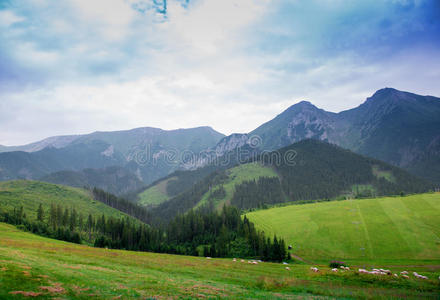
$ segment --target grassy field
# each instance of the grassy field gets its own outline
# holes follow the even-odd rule
[[[403,197],[391,197],[357,200],[350,200],[326,202],[280,207],[248,213],[247,217],[259,228],[270,234],[276,234],[285,238],[286,242],[293,245],[293,252],[297,255],[306,259],[316,261],[335,259],[367,263],[378,262],[385,262],[399,264],[419,263],[437,265],[440,269],[440,193],[414,195]]]
[[[237,166],[226,171],[229,178],[223,185],[226,195],[223,199],[217,199],[217,205],[220,209],[224,203],[228,203],[232,198],[234,191],[234,186],[243,182],[243,181],[256,180],[260,177],[278,177],[277,173],[270,167],[266,167],[258,163],[248,163]],[[204,204],[208,201],[209,195],[208,191],[202,198],[196,207],[198,207]],[[218,186],[214,186],[211,190],[215,190]]]
[[[42,182],[25,180],[18,180],[14,181],[0,182],[0,208],[8,211],[23,206],[25,213],[34,220],[40,202],[47,211],[52,203],[62,206],[69,209],[73,207],[80,213],[86,216],[91,213],[94,216],[100,216],[103,214],[119,218],[126,215],[121,212],[93,199],[90,193],[86,190]]]
[[[167,183],[171,180],[175,180],[175,177],[172,177],[165,180],[163,180],[158,183],[157,184],[150,187],[138,195],[138,203],[141,205],[146,206],[153,205],[157,205],[170,199],[170,197],[167,193],[166,190]]]
[[[238,299],[242,298],[265,299],[295,299],[368,298],[372,299],[383,298],[436,298],[440,292],[438,280],[433,277],[436,273],[425,266],[411,268],[432,278],[428,280],[396,278],[389,276],[378,278],[373,275],[360,275],[354,271],[331,273],[327,267],[319,266],[321,270],[318,274],[310,271],[310,266],[305,264],[290,265],[290,271],[280,264],[264,263],[253,265],[243,262],[234,262],[230,259],[210,259],[194,257],[100,249],[53,240],[22,232],[10,225],[0,223],[0,299],[20,299],[33,295],[40,299],[160,299],[179,298],[183,299],[200,298],[221,298]],[[392,271],[401,271],[397,267]]]

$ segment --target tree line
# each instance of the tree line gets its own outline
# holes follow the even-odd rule
[[[220,213],[205,209],[191,210],[187,213],[178,215],[165,225],[157,226],[151,226],[128,217],[120,218],[102,216],[98,217],[92,215],[84,216],[74,209],[52,204],[49,208],[45,208],[40,204],[33,219],[26,216],[23,206],[10,212],[0,212],[0,221],[16,225],[20,228],[43,236],[78,243],[84,242],[99,247],[129,250],[200,256],[223,257],[250,257],[267,261],[281,261],[288,258],[284,240],[275,236],[271,238],[267,237],[264,232],[256,230],[255,225],[245,217],[241,218],[239,209],[231,206],[224,206]]]

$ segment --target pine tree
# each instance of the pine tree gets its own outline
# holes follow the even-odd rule
[[[37,220],[42,222],[44,217],[44,211],[41,203],[40,202],[37,212]]]
[[[52,202],[50,209],[49,218],[49,222],[53,229],[55,229],[57,224],[57,211],[55,206]]]
[[[69,212],[67,208],[66,207],[62,218],[62,226],[67,226],[69,221]]]
[[[77,213],[75,209],[73,208],[70,215],[70,221],[69,226],[71,231],[73,231],[75,228],[77,224]]]
[[[79,231],[82,231],[83,230],[84,222],[83,216],[82,213],[80,213],[78,219],[78,223]]]

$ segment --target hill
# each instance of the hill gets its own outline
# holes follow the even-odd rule
[[[173,197],[162,197],[160,203],[153,209],[153,214],[167,219],[179,213],[184,213],[190,209],[204,206],[208,208],[220,208],[224,203],[233,205],[241,209],[252,209],[282,202],[324,199],[342,199],[353,197],[359,198],[375,196],[425,192],[432,188],[430,184],[398,168],[377,160],[362,156],[336,146],[316,140],[304,140],[276,151],[261,154],[249,159],[249,163],[226,169],[219,169],[198,181],[189,188],[181,189],[181,193]],[[148,201],[160,198],[156,194],[152,193],[153,189],[159,190],[159,185],[165,181],[159,181],[158,185],[154,185],[149,191],[151,196]],[[181,172],[180,177],[185,178],[185,172]],[[167,186],[173,181],[169,180]]]
[[[238,150],[232,150],[219,157],[215,157],[212,152],[203,154],[204,159],[206,159],[207,164],[196,169],[177,170],[169,175],[154,182],[149,186],[125,195],[126,198],[146,206],[152,205],[154,206],[170,199],[188,190],[194,185],[213,173],[218,172],[222,173],[222,172],[239,164],[247,161],[258,154],[257,149],[244,145]]]
[[[25,213],[33,219],[35,219],[37,210],[41,203],[46,211],[52,204],[59,205],[69,209],[74,208],[85,217],[90,214],[96,218],[100,217],[104,214],[107,217],[114,217],[116,218],[127,217],[127,215],[98,201],[94,200],[89,192],[85,190],[42,182],[23,180],[15,180],[17,181],[0,182],[0,210],[4,210],[8,211],[20,208],[22,205]]]
[[[82,299],[141,298],[145,299],[178,297],[183,298],[223,298],[238,299],[242,298],[265,299],[306,298],[325,299],[329,297],[344,298],[398,298],[404,295],[407,299],[435,298],[439,292],[437,280],[439,273],[427,265],[414,266],[410,269],[428,276],[431,280],[423,281],[412,278],[408,279],[388,277],[377,279],[370,275],[359,275],[355,272],[333,273],[325,266],[317,266],[323,270],[319,273],[310,272],[310,265],[291,265],[289,272],[283,265],[271,263],[261,263],[257,265],[232,261],[232,259],[210,259],[186,256],[148,253],[94,248],[49,239],[22,232],[11,226],[0,223],[0,281],[2,285],[0,292],[0,299],[22,299],[24,295],[38,295],[44,298],[60,297]],[[398,272],[408,268],[405,266],[376,265]]]
[[[180,171],[176,172],[164,179],[157,182],[145,190],[138,194],[137,202],[142,205],[147,206],[155,206],[167,201],[192,187],[197,182],[206,176],[216,171],[199,169],[194,171]],[[209,192],[205,193],[202,198],[197,207],[210,201],[210,200],[217,199],[220,205],[226,201],[231,199],[235,185],[247,180],[257,179],[262,176],[273,177],[277,177],[277,175],[272,169],[256,163],[250,163],[237,166],[224,171],[224,180],[217,186],[212,186]],[[224,193],[214,195],[220,188],[224,189]]]
[[[403,197],[389,197],[370,199],[337,201],[285,206],[247,213],[246,217],[255,223],[256,227],[269,234],[274,233],[286,239],[287,243],[293,245],[293,253],[301,257],[312,260],[325,260],[332,259],[341,260],[388,261],[411,260],[415,261],[434,260],[439,264],[440,250],[440,193],[414,195]]]

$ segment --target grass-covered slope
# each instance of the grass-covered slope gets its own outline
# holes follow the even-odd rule
[[[293,253],[305,258],[319,260],[332,258],[336,259],[372,261],[383,260],[436,260],[440,265],[440,194],[435,192],[430,194],[421,194],[403,197],[389,197],[370,199],[323,202],[300,205],[293,205],[252,212],[245,215],[259,228],[263,230],[268,234],[276,234],[282,236],[288,243],[293,245]]]
[[[351,271],[337,274],[330,272],[328,267],[319,266],[321,273],[311,273],[309,265],[290,265],[291,271],[286,270],[284,265],[269,263],[261,263],[257,265],[232,261],[232,259],[211,259],[183,256],[102,249],[68,243],[49,239],[22,232],[12,226],[0,223],[0,299],[27,299],[23,295],[36,296],[40,299],[167,299],[171,298],[192,299],[196,298],[259,299],[293,299],[300,298],[327,299],[335,297],[348,299],[355,298],[407,298],[411,299],[434,298],[439,294],[438,278],[439,272],[431,270],[429,266],[412,266],[411,269],[428,276],[430,280],[405,279],[388,276],[379,280],[370,275],[359,275]],[[398,272],[407,267],[391,266],[393,272]]]
[[[97,217],[103,214],[107,217],[112,216],[116,218],[126,215],[117,210],[102,203],[94,200],[89,192],[82,189],[69,187],[36,181],[22,180],[0,182],[0,208],[6,211],[10,211],[14,209],[23,206],[25,213],[34,220],[36,213],[41,202],[44,209],[48,210],[52,203],[67,208],[74,208],[85,216],[89,214]]]
[[[254,162],[237,166],[227,170],[225,173],[227,177],[225,179],[222,183],[212,186],[209,192],[205,193],[200,201],[197,206],[200,206],[207,203],[212,199],[214,203],[219,209],[224,203],[229,204],[234,194],[235,186],[244,182],[245,181],[257,180],[261,177],[278,177],[275,171],[270,167]],[[221,188],[225,189],[224,190],[224,194],[216,197],[214,192]]]
[[[145,206],[157,205],[170,199],[171,195],[168,194],[167,190],[167,186],[170,181],[177,180],[177,177],[166,178],[155,183],[137,195],[136,199],[138,204]]]

